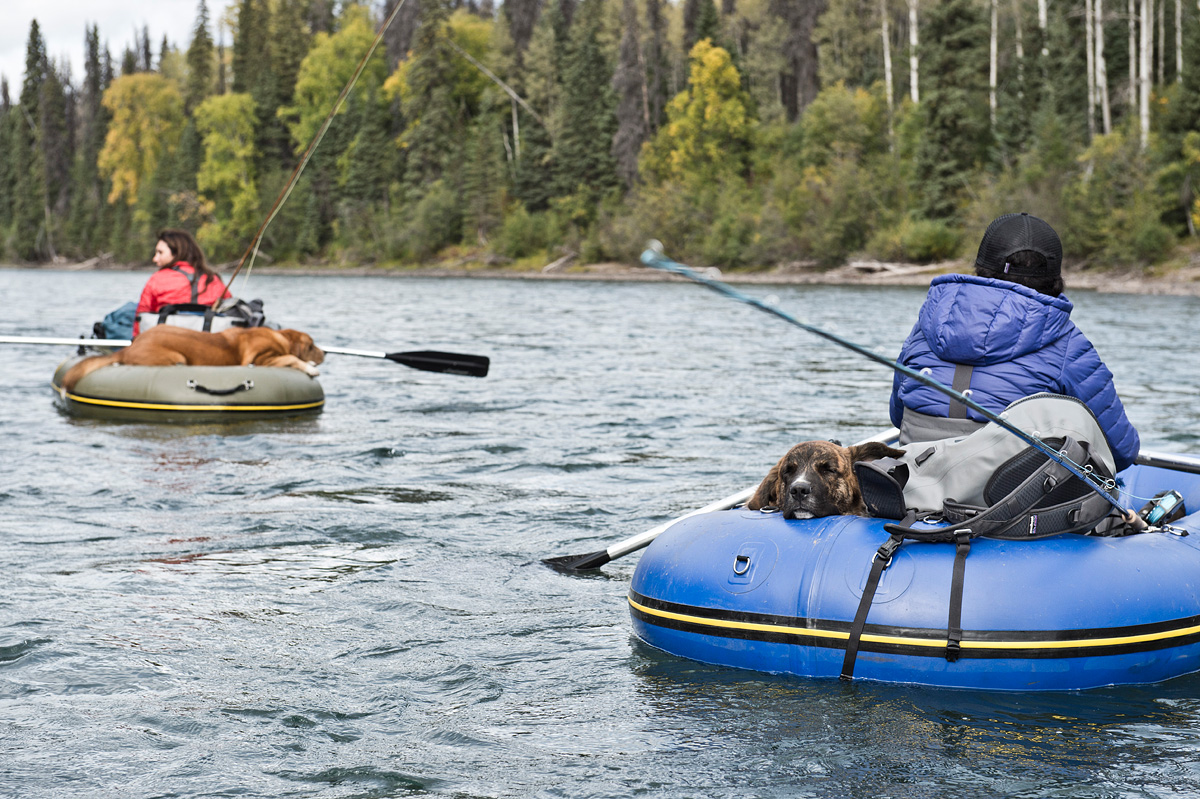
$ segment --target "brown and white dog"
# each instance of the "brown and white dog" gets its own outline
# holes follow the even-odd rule
[[[852,468],[853,462],[888,457],[899,457],[905,453],[876,441],[847,448],[829,441],[807,441],[792,447],[770,471],[747,504],[750,509],[777,508],[785,518],[805,519],[836,515],[867,515],[859,484]]]
[[[291,367],[313,376],[320,374],[314,365],[323,362],[324,352],[316,346],[308,334],[292,329],[278,330],[262,327],[247,328],[233,327],[217,333],[202,332],[171,325],[157,325],[140,334],[130,346],[109,355],[94,356],[78,362],[64,375],[63,388],[70,392],[81,378],[98,369],[113,364],[161,366],[182,365],[243,366],[247,365]]]

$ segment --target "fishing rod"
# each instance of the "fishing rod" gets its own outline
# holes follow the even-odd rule
[[[250,263],[243,285],[243,290],[258,253],[262,238],[266,229],[275,218],[290,195],[312,156],[323,139],[346,98],[358,80],[389,27],[407,0],[399,0],[389,15],[381,25],[371,45],[360,61],[350,81],[343,87],[330,112],[313,138],[269,212],[250,243],[228,281],[230,288],[248,258]]]
[[[676,274],[707,287],[719,293],[773,315],[793,325],[886,366],[940,392],[974,410],[989,421],[998,425],[1060,465],[1107,501],[1127,523],[1136,527],[1144,527],[1145,523],[1131,510],[1125,508],[1090,477],[1084,470],[1038,438],[1016,427],[999,415],[983,407],[966,395],[900,362],[891,360],[840,336],[803,322],[779,308],[737,290],[723,282],[704,275],[665,256],[661,242],[653,239],[639,259],[648,267]]]

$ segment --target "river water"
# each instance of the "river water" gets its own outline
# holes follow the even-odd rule
[[[255,275],[240,295],[264,298],[270,320],[309,331],[320,344],[375,350],[435,349],[489,355],[493,370],[485,380],[418,372],[387,361],[332,355],[322,367],[327,409],[314,419],[189,427],[74,420],[56,411],[47,381],[66,347],[0,345],[0,570],[0,797],[927,797],[931,796],[1194,797],[1200,789],[1200,676],[1150,686],[1056,694],[1004,694],[786,678],[706,666],[654,651],[632,637],[625,596],[637,553],[586,577],[565,577],[540,564],[543,557],[595,551],[756,482],[791,443],[814,437],[857,440],[885,427],[889,371],[764,314],[693,285]],[[1075,318],[1106,358],[1147,449],[1200,452],[1200,299],[1077,293]],[[0,270],[0,335],[73,336],[138,292],[147,274]],[[915,288],[752,287],[800,318],[894,358],[925,293]]]

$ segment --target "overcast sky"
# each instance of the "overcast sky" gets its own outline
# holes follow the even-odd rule
[[[31,21],[37,19],[50,58],[58,64],[64,57],[70,62],[72,81],[78,87],[83,74],[85,27],[91,24],[98,24],[101,43],[106,42],[114,60],[114,68],[118,70],[125,47],[133,43],[136,32],[148,25],[153,50],[156,58],[164,34],[175,47],[186,49],[200,0],[0,0],[4,8],[4,24],[0,26],[0,74],[7,77],[13,102],[18,99],[24,74],[25,53]],[[215,18],[225,6],[224,0],[208,0],[210,19]],[[217,31],[210,29],[215,39]]]

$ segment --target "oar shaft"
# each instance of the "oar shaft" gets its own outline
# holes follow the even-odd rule
[[[615,559],[648,546],[654,540],[660,535],[679,522],[694,516],[731,508],[744,503],[752,497],[758,483],[736,493],[660,525],[608,548],[607,552],[610,560]]]
[[[84,346],[96,348],[121,348],[130,346],[131,340],[106,339],[68,338],[36,337],[14,336],[0,336],[0,343],[30,344],[76,346]]]
[[[340,354],[383,359],[387,359],[387,353],[379,351],[373,351],[333,347],[328,347],[321,345],[322,351],[328,354]]]

